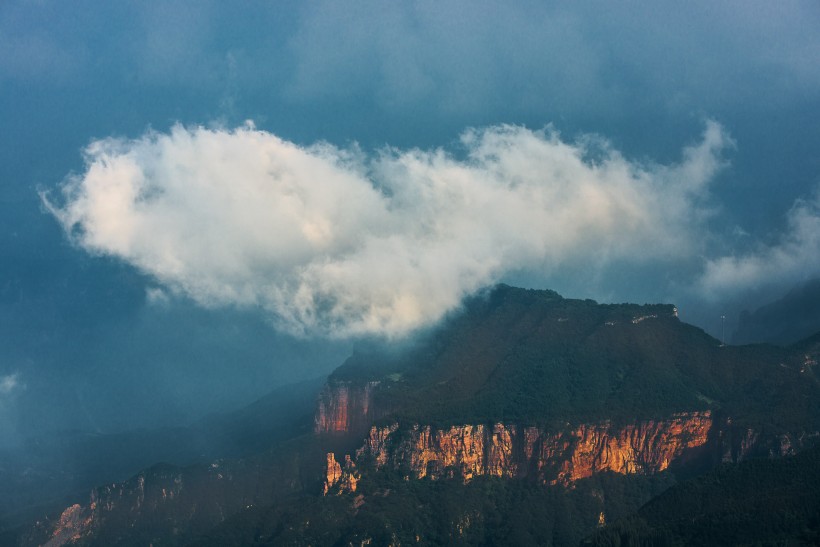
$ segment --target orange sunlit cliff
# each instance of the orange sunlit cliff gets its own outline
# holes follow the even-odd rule
[[[622,474],[650,474],[665,470],[673,461],[685,456],[688,451],[705,445],[713,425],[711,412],[706,411],[677,414],[665,420],[643,421],[617,428],[608,423],[586,424],[560,431],[498,423],[490,427],[479,424],[455,426],[445,429],[417,426],[397,434],[398,426],[372,427],[363,445],[356,453],[356,462],[370,461],[377,468],[391,468],[404,471],[411,478],[431,478],[460,477],[466,480],[483,475],[514,478],[533,477],[542,482],[567,485],[598,472],[609,471]],[[344,489],[350,489],[351,481],[342,473],[328,473],[325,492],[337,483]]]

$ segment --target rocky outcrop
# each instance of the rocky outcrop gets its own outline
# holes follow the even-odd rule
[[[366,430],[376,417],[372,403],[374,389],[379,382],[371,382],[363,384],[352,384],[348,382],[329,382],[324,388],[320,394],[314,421],[314,433],[353,433]]]
[[[142,472],[123,482],[93,488],[86,503],[69,506],[52,518],[43,519],[21,534],[19,544],[27,546],[96,545],[140,545],[159,544],[181,545],[237,513],[253,506],[270,505],[275,499],[303,489],[290,456],[283,459],[267,454],[258,457],[236,460],[218,460],[185,468],[159,464]],[[160,541],[156,538],[175,538]]]
[[[323,490],[323,494],[326,495],[333,489],[338,486],[337,493],[356,491],[358,481],[360,477],[350,456],[346,454],[343,468],[336,460],[335,456],[332,452],[327,454],[326,459],[326,473]]]
[[[716,435],[721,449],[721,462],[737,463],[752,457],[776,458],[780,457],[793,456],[808,446],[816,444],[820,435],[817,431],[811,432],[804,431],[794,432],[783,432],[764,434],[753,428],[732,423],[728,418]]]
[[[77,542],[90,532],[92,524],[92,514],[95,507],[85,508],[78,504],[74,504],[63,511],[54,527],[50,538],[43,545],[43,547],[60,547],[64,545]]]
[[[397,425],[371,428],[363,446],[356,452],[356,461],[362,465],[366,462],[377,469],[390,468],[401,471],[409,478],[432,478],[459,477],[466,481],[481,475],[516,478],[530,477],[544,483],[569,485],[575,481],[606,471],[624,474],[650,474],[665,470],[674,462],[682,459],[708,442],[714,422],[710,411],[676,414],[665,420],[640,421],[622,426],[615,426],[608,422],[582,425],[557,431],[497,423],[490,427],[483,425],[464,425],[441,429],[417,425],[406,431],[400,431]],[[328,471],[328,479],[336,474]]]

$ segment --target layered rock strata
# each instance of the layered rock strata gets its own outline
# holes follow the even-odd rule
[[[333,453],[328,453],[326,457],[326,475],[322,494],[327,495],[334,487],[338,486],[337,492],[355,492],[360,476],[353,461],[349,455],[345,455],[344,468],[337,462]]]
[[[324,433],[351,433],[360,430],[365,432],[376,416],[372,403],[374,389],[379,382],[371,382],[363,384],[352,384],[348,382],[333,382],[326,385],[320,394],[314,421],[314,432],[319,434]]]
[[[583,425],[559,431],[497,423],[493,425],[463,425],[442,429],[420,426],[400,431],[397,425],[371,428],[363,446],[356,453],[356,461],[361,465],[369,464],[377,469],[388,468],[399,470],[409,478],[432,478],[459,477],[466,481],[481,475],[516,478],[530,477],[543,483],[569,485],[575,481],[606,471],[624,474],[651,474],[667,469],[672,462],[682,459],[707,443],[714,422],[710,411],[676,414],[665,420],[641,421],[619,427],[607,422]]]

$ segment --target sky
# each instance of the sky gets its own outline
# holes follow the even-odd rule
[[[722,314],[732,324],[741,310],[757,308],[820,272],[820,5],[813,1],[757,2],[279,2],[6,0],[0,9],[0,445],[53,427],[101,431],[181,423],[249,401],[277,385],[327,373],[362,339],[400,341],[457,309],[462,298],[496,282],[555,290],[566,296],[610,302],[675,302],[682,318],[720,336]]]

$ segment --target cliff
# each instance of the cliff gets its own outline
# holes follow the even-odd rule
[[[736,465],[725,465],[683,483],[673,486],[627,517],[615,520],[607,527],[593,533],[579,544],[586,546],[646,545],[817,545],[820,537],[820,446],[805,450],[794,456],[770,459],[752,459]]]
[[[338,492],[355,492],[360,476],[350,456],[346,454],[344,468],[337,462],[333,453],[328,453],[326,459],[326,468],[325,479],[323,485],[323,494],[327,495],[331,488],[338,485]]]
[[[214,463],[206,468],[197,469],[198,476],[192,477],[191,471],[161,465],[142,472],[127,481],[99,487],[92,490],[88,503],[84,505],[77,504],[67,507],[55,522],[41,521],[21,543],[27,545],[42,545],[53,547],[75,544],[90,545],[119,544],[118,530],[139,530],[139,534],[130,538],[133,544],[150,544],[158,530],[165,532],[166,525],[180,532],[186,529],[212,525],[224,519],[226,515],[239,511],[248,497],[224,496],[225,483],[235,486],[232,469],[223,469],[219,463]]]
[[[608,423],[588,424],[556,431],[498,423],[490,427],[482,425],[464,425],[441,429],[418,425],[401,432],[396,424],[384,427],[372,427],[363,445],[356,453],[356,461],[362,465],[368,463],[377,469],[389,468],[401,471],[409,478],[433,478],[460,477],[466,481],[481,475],[514,478],[530,477],[542,483],[567,485],[600,472],[609,471],[621,474],[652,474],[667,469],[671,463],[685,458],[707,444],[715,422],[710,411],[677,414],[665,420],[642,421],[620,427]],[[345,476],[341,471],[333,472],[329,465],[325,492],[337,484],[343,490],[356,490],[340,480]]]
[[[461,538],[475,522],[474,542],[492,543],[480,529],[506,537],[516,530],[498,529],[499,515],[527,515],[526,523],[539,523],[530,543],[547,544],[558,536],[578,538],[577,532],[561,530],[575,506],[586,533],[631,503],[634,511],[671,482],[726,462],[791,454],[816,441],[820,427],[820,379],[816,376],[820,343],[816,337],[790,348],[763,345],[744,347],[724,346],[698,329],[680,322],[672,305],[597,304],[593,301],[564,299],[555,293],[501,287],[466,303],[463,310],[404,348],[360,348],[329,379],[317,398],[314,416],[305,415],[303,425],[313,431],[249,462],[237,461],[185,470],[154,468],[123,483],[97,488],[87,506],[74,506],[38,525],[27,545],[79,541],[88,545],[147,544],[172,536],[177,545],[218,525],[226,529],[260,518],[270,530],[281,530],[281,543],[295,543],[310,537],[327,539],[329,529],[341,543],[391,543],[393,536],[355,536],[362,526],[408,535],[401,543],[417,542],[430,530],[456,530]],[[441,516],[437,496],[473,496],[473,502]],[[498,509],[510,489],[522,493],[521,504]],[[493,504],[485,505],[486,488],[500,487]],[[435,507],[423,520],[407,507]],[[512,481],[476,481],[484,476],[520,479]],[[446,543],[455,536],[442,535],[429,543]],[[622,485],[639,485],[625,497]],[[426,477],[440,482],[417,483],[410,480]],[[545,526],[546,511],[557,516]],[[359,490],[354,497],[332,495]],[[216,535],[212,545],[224,545]]]
[[[372,404],[372,398],[373,390],[380,382],[369,382],[362,384],[354,384],[350,382],[337,382],[328,382],[320,394],[314,421],[314,432],[318,434],[325,433],[331,433],[335,434],[344,433],[365,432],[376,417]]]
[[[704,470],[722,462],[736,462],[752,456],[775,457],[797,452],[811,433],[820,430],[820,383],[813,367],[820,344],[812,340],[791,348],[761,345],[742,347],[725,346],[699,329],[681,322],[673,305],[599,304],[590,300],[565,299],[552,291],[531,291],[502,286],[466,302],[463,310],[403,352],[373,350],[357,352],[332,374],[319,402],[315,431],[345,433],[366,439],[353,460],[362,474],[372,460],[374,467],[398,470],[408,477],[461,477],[467,481],[476,476],[526,477],[539,482],[568,485],[599,472],[651,475],[678,463],[690,470]],[[528,427],[524,424],[573,424],[548,428]]]
[[[89,546],[140,545],[186,545],[192,539],[238,513],[271,504],[308,488],[315,493],[316,471],[320,469],[325,455],[317,446],[311,433],[288,442],[278,449],[235,460],[220,460],[184,467],[160,464],[142,471],[124,482],[106,484],[93,489],[85,503],[68,506],[59,513],[41,519],[21,534],[18,544],[55,547],[78,544]]]
[[[551,292],[501,287],[466,302],[463,310],[400,351],[378,347],[360,349],[331,375],[323,422],[327,430],[343,430],[355,417],[390,418],[403,423],[450,425],[472,424],[595,423],[611,420],[622,423],[668,416],[685,410],[718,409],[753,427],[766,424],[782,431],[820,430],[820,380],[815,366],[820,342],[787,348],[763,345],[741,347],[726,346],[695,327],[681,322],[673,305],[598,304],[590,300],[565,299]],[[366,434],[371,422],[355,434]],[[330,396],[332,390],[339,391],[335,401]]]

